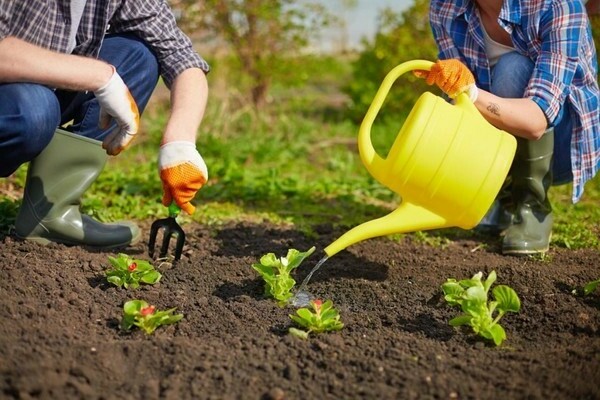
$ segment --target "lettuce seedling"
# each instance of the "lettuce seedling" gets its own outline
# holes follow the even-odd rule
[[[174,314],[176,308],[173,308],[162,311],[156,310],[155,305],[149,305],[146,301],[140,300],[130,300],[125,303],[123,307],[124,314],[121,325],[124,330],[129,330],[134,326],[136,326],[143,330],[146,334],[152,334],[154,330],[163,325],[172,324],[177,322],[183,318],[183,314]]]
[[[461,280],[449,279],[442,286],[445,300],[452,306],[460,306],[463,313],[448,322],[452,326],[470,325],[475,333],[487,339],[493,340],[497,347],[506,339],[506,333],[498,321],[508,312],[519,312],[521,306],[519,297],[513,289],[505,285],[498,285],[492,290],[495,301],[488,301],[488,293],[491,286],[496,280],[496,274],[493,270],[484,282],[482,279],[482,272],[475,274],[471,279]]]
[[[584,295],[588,295],[597,289],[600,284],[600,279],[586,283],[588,284],[584,285],[583,290]]]
[[[306,339],[311,332],[318,333],[341,330],[344,325],[340,320],[339,312],[334,308],[331,300],[328,300],[323,303],[321,300],[317,299],[310,302],[311,309],[307,308],[301,308],[296,311],[296,315],[289,315],[292,320],[306,330],[290,327],[289,332],[294,335]]]
[[[265,296],[274,298],[280,306],[284,306],[292,296],[291,290],[297,282],[291,276],[291,272],[301,264],[303,260],[314,252],[315,246],[305,252],[301,252],[295,249],[289,249],[286,256],[278,259],[273,253],[268,253],[260,258],[260,263],[255,263],[252,266],[262,277],[265,282]]]
[[[155,284],[161,279],[162,275],[147,261],[131,258],[125,254],[119,254],[117,258],[108,256],[108,258],[113,268],[106,272],[107,281],[119,287],[123,286],[127,289],[130,288],[134,289],[138,288],[141,282],[147,284]]]

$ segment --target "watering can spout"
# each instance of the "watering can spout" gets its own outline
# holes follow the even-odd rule
[[[328,246],[324,250],[328,257],[331,257],[340,251],[358,242],[375,237],[398,233],[405,233],[424,230],[439,229],[452,226],[453,224],[443,217],[425,208],[407,201],[403,201],[397,209],[386,215],[380,218],[366,222],[350,230]]]

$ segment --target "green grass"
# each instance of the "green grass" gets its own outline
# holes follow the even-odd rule
[[[198,147],[209,168],[210,182],[196,195],[197,212],[191,217],[185,217],[184,222],[192,219],[204,224],[217,225],[230,221],[251,220],[290,224],[310,234],[317,224],[331,224],[336,227],[349,228],[386,214],[394,208],[398,200],[396,196],[369,176],[359,159],[356,144],[358,127],[344,118],[343,109],[335,95],[335,87],[343,71],[333,68],[331,74],[318,77],[317,85],[309,83],[300,90],[275,87],[273,91],[275,98],[267,111],[258,114],[238,100],[234,91],[227,96],[211,98],[198,138]],[[142,130],[134,145],[118,157],[110,159],[104,171],[83,199],[83,210],[104,221],[124,219],[151,220],[164,217],[168,211],[159,203],[162,196],[156,161],[158,146],[167,115],[165,105],[154,103],[144,115]],[[597,206],[600,195],[600,181],[598,177],[587,184],[583,200],[573,207],[570,202],[570,185],[552,188],[550,196],[555,212],[553,246],[573,248],[600,248],[599,240],[600,212]],[[0,232],[6,233],[13,222],[20,202],[15,195],[23,185],[26,167],[22,168],[8,180],[0,180]],[[403,116],[379,123],[373,127],[372,136],[376,148],[383,154],[398,132]],[[451,229],[414,234],[415,239],[437,246],[444,246],[455,237],[474,235],[465,231]]]

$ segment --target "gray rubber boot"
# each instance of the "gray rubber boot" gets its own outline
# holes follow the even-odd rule
[[[511,190],[512,186],[512,179],[509,175],[506,179],[499,193],[486,214],[480,222],[475,228],[476,232],[489,235],[499,235],[511,225],[513,215],[512,194]]]
[[[551,205],[548,199],[547,193],[552,183],[552,161],[554,142],[554,129],[548,129],[540,140],[534,141],[517,138],[517,149],[511,172],[513,182],[512,191],[515,208],[512,225],[505,231],[502,246],[502,254],[517,255],[535,255],[548,251],[553,221]]]
[[[142,237],[139,228],[134,224],[129,222],[109,224],[103,224],[80,212],[79,208],[81,196],[97,178],[106,163],[107,155],[101,146],[101,142],[58,129],[49,144],[29,165],[24,193],[23,201],[15,222],[16,234],[21,238],[45,244],[52,242],[62,243],[70,245],[82,245],[103,248],[116,248],[134,244]]]

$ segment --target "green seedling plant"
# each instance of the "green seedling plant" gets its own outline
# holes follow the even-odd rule
[[[176,308],[173,308],[161,311],[157,310],[155,306],[149,304],[143,300],[130,300],[125,303],[123,307],[124,314],[121,325],[124,330],[128,331],[135,325],[147,334],[151,334],[159,327],[163,325],[174,324],[183,318],[183,314],[174,314]]]
[[[151,284],[155,284],[160,280],[162,276],[149,262],[144,260],[134,259],[125,254],[119,254],[118,257],[108,257],[113,268],[106,272],[107,281],[119,287],[135,289],[139,287],[140,283]]]
[[[584,295],[588,295],[595,291],[598,287],[600,284],[600,279],[586,283],[588,284],[584,285],[583,290]]]
[[[301,252],[295,249],[289,249],[285,257],[277,258],[274,253],[269,253],[261,257],[259,263],[254,263],[252,266],[261,276],[265,282],[265,295],[275,299],[280,306],[284,306],[293,295],[291,290],[297,282],[291,276],[291,272],[295,269],[309,256],[315,251],[315,246],[305,252]]]
[[[289,314],[291,319],[304,329],[299,329],[292,327],[288,329],[290,333],[300,338],[307,339],[310,333],[319,333],[331,331],[337,331],[342,329],[344,325],[340,320],[339,312],[334,308],[331,300],[323,301],[317,299],[310,302],[310,308],[301,308],[296,311],[296,315]]]
[[[492,340],[497,347],[506,339],[506,333],[503,327],[499,324],[499,320],[508,312],[519,312],[521,307],[520,299],[513,289],[505,285],[497,285],[492,291],[494,300],[488,300],[489,291],[497,276],[493,270],[484,282],[482,281],[483,273],[479,272],[470,279],[461,280],[449,279],[442,286],[445,300],[452,306],[460,306],[464,313],[448,321],[451,326],[470,325],[475,333],[487,339]]]

